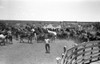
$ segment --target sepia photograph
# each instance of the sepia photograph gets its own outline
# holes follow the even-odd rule
[[[0,64],[100,64],[100,0],[0,0]]]

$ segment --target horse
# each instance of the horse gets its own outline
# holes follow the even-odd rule
[[[39,42],[43,42],[45,38],[45,34],[44,33],[40,33],[42,34],[37,35],[37,40],[35,41]]]
[[[12,44],[12,40],[13,38],[12,34],[8,34],[6,37],[6,42]]]
[[[32,43],[32,41],[33,33],[21,33],[20,36],[20,43],[24,42],[23,38],[24,39],[28,39],[28,43]]]
[[[15,28],[15,29],[12,30],[12,34],[15,38],[17,41],[19,38],[20,30],[19,30]]]
[[[32,28],[31,31],[33,33],[34,39],[38,42],[40,40],[44,40],[42,39],[44,36],[45,31],[43,29],[39,28]]]
[[[57,37],[60,39],[65,39],[70,37],[70,32],[66,30],[62,29],[57,32]]]
[[[4,46],[6,41],[5,40],[6,36],[2,34],[0,34],[0,45],[2,45],[3,44]]]
[[[53,31],[47,30],[49,35],[53,36],[52,37],[52,40],[55,40],[57,36],[57,33]]]
[[[6,40],[4,42],[8,43],[12,43],[12,35],[10,31],[10,33],[6,31],[2,33],[1,32],[0,37],[1,39]]]

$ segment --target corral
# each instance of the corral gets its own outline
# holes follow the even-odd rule
[[[89,42],[83,43],[73,47],[70,49],[64,52],[64,54],[61,61],[61,64],[90,64],[94,62],[99,61],[100,59],[100,41],[91,41]],[[65,51],[65,48],[64,49]],[[95,64],[96,63],[94,63],[94,64]],[[99,64],[99,63],[98,62],[98,64]]]

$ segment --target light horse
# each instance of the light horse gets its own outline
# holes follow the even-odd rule
[[[57,33],[53,31],[51,31],[47,29],[48,33],[53,34],[52,39],[53,40],[55,40],[57,36]]]
[[[6,36],[2,34],[0,34],[0,38],[4,38],[2,39],[6,38]]]
[[[0,45],[3,43],[5,46],[5,42],[6,36],[2,34],[0,34]]]

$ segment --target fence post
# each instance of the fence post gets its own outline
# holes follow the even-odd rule
[[[85,54],[82,54],[83,59],[81,60],[84,61],[84,58]],[[84,47],[83,52],[85,52],[85,45],[83,45],[83,49]],[[84,62],[81,63],[84,64]]]
[[[64,56],[66,51],[67,51],[66,48],[66,46],[63,47],[64,53],[62,53],[62,60]]]
[[[98,47],[100,50],[100,43],[99,41],[98,43]],[[98,57],[99,55],[98,60],[100,60],[100,54],[98,55]],[[99,49],[98,53],[100,53],[100,51]]]
[[[65,54],[63,52],[62,54],[62,58],[63,58]]]
[[[75,62],[77,59],[76,55],[77,57],[77,51],[75,54]],[[77,46],[75,50],[76,52],[77,50]],[[77,64],[77,63],[78,62],[74,63]]]
[[[92,51],[91,52],[90,55],[94,53]],[[92,61],[92,59],[90,59],[90,64]],[[94,50],[93,49],[93,47],[91,47],[91,50]],[[89,57],[92,58],[92,56]],[[92,45],[94,45],[93,43]]]
[[[66,55],[64,54],[68,52],[67,51],[67,47],[65,45],[63,48],[62,58],[63,62],[61,60],[61,63],[64,63],[65,61],[65,59],[67,56],[67,53]],[[64,56],[65,56],[66,56],[65,58]]]
[[[64,47],[63,50],[64,48],[64,54],[67,50],[66,51],[67,47],[65,45]]]
[[[77,58],[76,55],[77,57],[77,52],[76,52],[78,48],[76,46],[79,44],[74,44],[74,47],[76,47],[74,53],[75,51],[75,60],[76,62]],[[77,63],[78,62],[74,63],[77,64]]]

